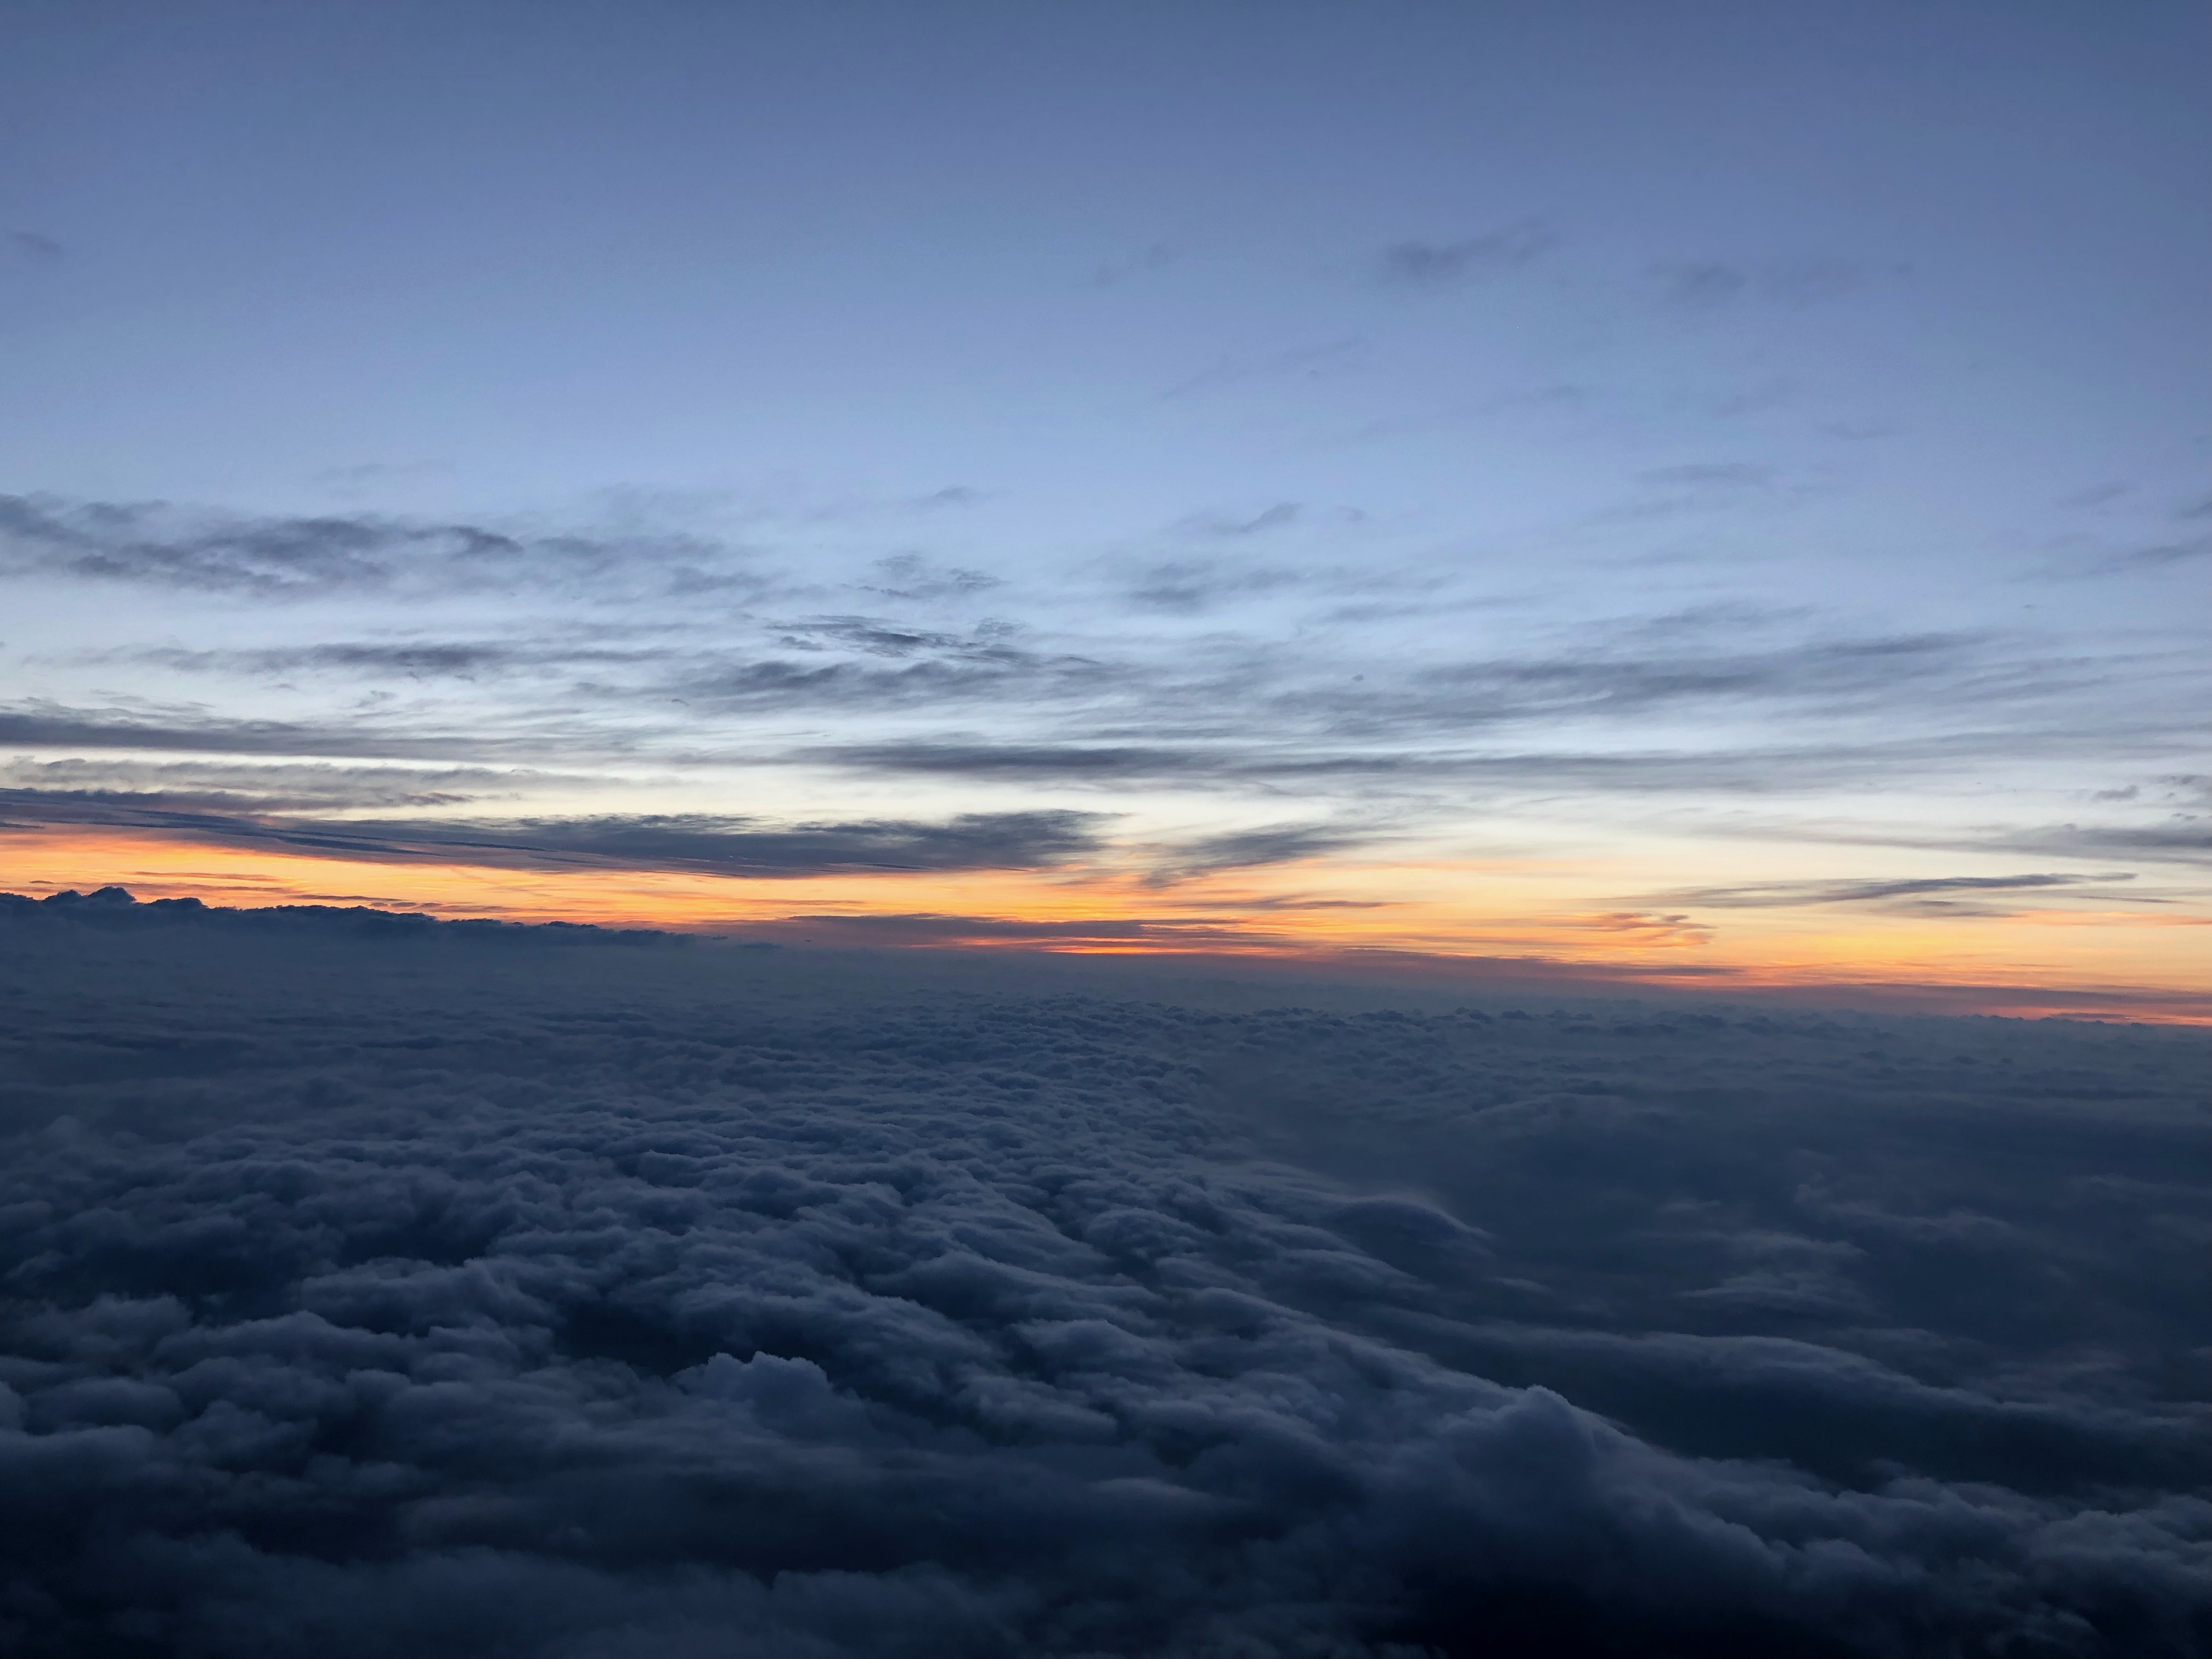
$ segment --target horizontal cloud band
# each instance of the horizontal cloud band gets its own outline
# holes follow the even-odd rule
[[[0,830],[32,825],[76,825],[136,830],[197,842],[269,848],[306,855],[373,861],[427,861],[507,868],[587,868],[696,872],[740,876],[795,878],[838,872],[1036,869],[1078,860],[1096,851],[1098,815],[1069,811],[967,814],[938,823],[893,820],[773,827],[752,820],[694,815],[650,815],[499,821],[275,818],[176,810],[151,797],[56,791],[0,790]]]

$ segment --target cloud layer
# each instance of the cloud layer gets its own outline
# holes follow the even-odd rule
[[[546,952],[433,927],[378,941],[308,919],[277,933],[138,924],[118,901],[4,920],[15,1014],[0,1064],[6,1133],[3,1629],[24,1654],[1008,1655],[2191,1655],[2212,1632],[2203,1352],[2191,1343],[2208,1237],[2200,1037],[2124,1028],[1756,1014],[1701,1007],[1265,1008],[1232,986],[1139,1001],[1073,980],[1022,988],[951,958],[933,981],[862,958],[632,945]]]

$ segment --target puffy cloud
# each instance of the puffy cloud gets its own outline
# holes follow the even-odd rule
[[[5,916],[0,1350],[0,1630],[25,1654],[1084,1655],[2195,1653],[2212,1626],[2202,1352],[2191,1345],[2207,1229],[2198,1036],[2123,1027],[1747,1012],[1695,1003],[1352,1012],[1262,1007],[1231,986],[1133,1001],[1061,963],[995,987],[985,968],[609,941],[585,953],[426,923],[368,940],[343,916],[167,927],[112,896]]]

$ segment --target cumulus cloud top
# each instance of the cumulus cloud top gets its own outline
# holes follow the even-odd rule
[[[1676,1008],[1265,1009],[1234,988],[1170,1001],[955,986],[854,957],[653,948],[494,951],[469,936],[26,925],[3,916],[5,1331],[0,1347],[1,1630],[25,1654],[632,1655],[2191,1654],[2212,1629],[2205,1353],[2191,1338],[2212,1211],[2203,1159],[2203,1039],[2187,1031]]]

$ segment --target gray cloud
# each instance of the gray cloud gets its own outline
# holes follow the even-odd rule
[[[1002,585],[1000,579],[979,571],[936,564],[921,556],[908,553],[878,561],[875,566],[882,579],[878,584],[864,586],[866,590],[902,599],[931,600],[967,597]],[[974,498],[974,491],[946,490],[927,499],[931,504],[944,505],[963,503]]]
[[[1295,378],[1304,380],[1334,378],[1364,368],[1373,349],[1364,337],[1354,336],[1302,346],[1258,357],[1226,357],[1204,370],[1171,386],[1158,395],[1163,401],[1251,383]]]
[[[0,575],[48,575],[234,594],[268,601],[337,593],[503,592],[587,588],[602,597],[635,591],[693,599],[732,592],[756,595],[765,586],[738,550],[680,534],[517,534],[465,523],[421,521],[367,513],[286,517],[208,511],[163,502],[79,502],[40,496],[0,495]]]
[[[386,585],[400,560],[424,556],[462,564],[518,561],[525,550],[514,539],[466,525],[425,526],[363,515],[271,519],[218,518],[201,524],[163,504],[67,504],[19,496],[0,496],[0,544],[13,558],[16,573],[46,570],[82,577],[278,597]]]
[[[823,629],[811,636],[876,656],[920,658],[894,669],[854,662],[770,657],[728,665],[704,662],[683,670],[653,687],[653,696],[678,697],[697,711],[792,708],[849,709],[873,714],[892,709],[988,705],[1017,695],[1035,702],[1086,697],[1132,683],[1139,676],[1123,666],[1071,655],[1042,655],[981,640],[946,641],[919,631],[866,626]],[[808,634],[792,636],[798,649],[805,650]]]
[[[1375,830],[1357,831],[1328,824],[1285,824],[1204,837],[1176,846],[1155,869],[1152,880],[1163,885],[1208,872],[1305,860],[1375,842],[1381,837]]]
[[[1217,607],[1236,599],[1297,588],[1309,580],[1304,573],[1285,568],[1232,564],[1213,560],[1182,559],[1162,562],[1139,571],[1128,592],[1129,601],[1141,610],[1189,614]],[[1243,533],[1233,526],[1227,534]],[[1255,521],[1253,530],[1267,528]]]
[[[1812,304],[1839,298],[1864,288],[1874,275],[1866,266],[1846,258],[1811,258],[1743,264],[1717,260],[1667,262],[1652,266],[1650,272],[1667,302],[1694,308],[1719,307],[1748,296],[1790,306]]]
[[[1841,903],[1862,903],[1960,893],[2022,890],[2100,885],[2134,879],[2129,872],[2099,874],[2038,873],[1994,877],[1952,877],[1893,879],[1835,879],[1768,882],[1731,886],[1684,889],[1652,896],[1652,902],[1686,904],[1705,908],[1780,908]]]
[[[2104,860],[2121,859],[2182,865],[2212,865],[2212,817],[2191,812],[2174,814],[2164,823],[2147,824],[2076,823],[1990,830],[1983,833],[1942,836],[1902,828],[1889,831],[1800,826],[1790,832],[1803,838],[1834,843],[1909,847],[1949,853],[1997,853]]]
[[[2100,549],[2087,538],[2069,538],[2063,545],[2075,549],[2027,573],[2030,579],[2062,581],[2091,580],[2171,568],[2212,556],[2212,537],[2195,536],[2175,541],[2163,541],[2130,548]]]
[[[1657,278],[1668,301],[1685,306],[1713,306],[1737,298],[1751,285],[1750,275],[1735,266],[1714,260],[1655,265],[1652,274]]]
[[[1285,736],[1262,745],[1240,744],[1230,734],[1200,744],[1012,744],[953,740],[825,745],[793,751],[792,759],[865,771],[1096,784],[1145,778],[1198,787],[1316,787],[1333,780],[1443,785],[1502,793],[1575,791],[1613,793],[1778,794],[1855,782],[1887,781],[1960,767],[1987,750],[1992,740],[1984,734],[1663,750],[1483,750],[1442,745],[1450,723],[1413,704],[1395,728],[1379,710],[1365,724],[1397,739],[1392,747],[1337,747],[1323,730],[1301,742]],[[2044,752],[2085,757],[2109,751],[2110,732],[2044,734]],[[1415,746],[1407,737],[1427,737],[1431,744]]]
[[[1297,522],[1303,511],[1297,502],[1278,502],[1246,519],[1216,514],[1196,514],[1182,521],[1178,528],[1191,533],[1211,537],[1238,538],[1259,534]]]
[[[1039,868],[1077,860],[1096,851],[1097,815],[1064,811],[967,814],[938,823],[886,821],[772,826],[753,819],[694,814],[490,820],[290,818],[190,811],[162,796],[0,789],[0,829],[63,823],[138,830],[218,844],[280,848],[295,854],[372,861],[431,861],[510,868],[605,868],[690,871],[747,877],[793,877],[840,872]]]
[[[1774,481],[1775,471],[1771,466],[1746,463],[1685,464],[1648,470],[1638,475],[1641,483],[1665,487],[1717,489],[1750,489],[1765,488]]]
[[[1274,941],[1272,932],[1237,917],[1177,917],[1139,919],[1112,916],[1051,920],[933,912],[884,912],[860,914],[797,914],[769,921],[748,920],[742,928],[746,937],[854,947],[921,947],[980,945],[1072,949],[1178,951],[1201,948],[1263,947]]]
[[[164,647],[131,653],[131,659],[190,672],[274,674],[324,672],[381,678],[474,679],[526,668],[569,669],[653,662],[663,653],[647,650],[614,648],[577,642],[520,645],[485,641],[337,641],[293,647],[191,650]]]
[[[1638,715],[1663,708],[1749,701],[1822,706],[1833,714],[1888,704],[1905,684],[1958,679],[1982,642],[1960,634],[1925,634],[1820,642],[1771,650],[1689,652],[1661,657],[1593,652],[1546,658],[1489,658],[1413,671],[1396,685],[1373,680],[1360,688],[1286,693],[1277,706],[1318,713],[1339,733],[1400,732],[1578,715]],[[1970,694],[1980,700],[2020,695],[2033,689],[2024,673],[2016,682],[1986,675]]]
[[[40,748],[169,750],[252,755],[355,757],[399,759],[478,760],[504,746],[495,736],[380,730],[373,725],[339,726],[221,718],[198,709],[168,709],[151,714],[114,708],[82,708],[34,699],[0,711],[0,743]]]
[[[2128,857],[2190,864],[2212,863],[2212,817],[2196,815],[2178,815],[2170,822],[2150,825],[2066,824],[2011,833],[1990,840],[2005,849],[2049,853],[2082,858]]]
[[[66,251],[61,241],[43,234],[19,228],[8,231],[0,240],[0,244],[19,260],[41,264],[55,264],[64,258]]]
[[[259,812],[439,806],[551,787],[571,790],[592,788],[594,780],[586,776],[481,767],[411,767],[198,761],[156,763],[109,757],[39,761],[20,757],[0,764],[0,784],[20,789],[112,800],[139,798],[167,807]]]
[[[841,647],[870,655],[902,658],[926,655],[1013,668],[1039,665],[1044,660],[1007,644],[1010,630],[1004,625],[985,623],[966,635],[900,627],[880,619],[864,617],[835,617],[781,624],[777,643],[808,652]]]
[[[1606,934],[1647,945],[1691,945],[1709,943],[1714,930],[1682,914],[1659,914],[1638,910],[1606,912],[1574,918],[1569,924],[1587,932]]]
[[[2099,567],[2101,571],[2113,573],[2165,568],[2212,556],[2212,538],[2202,538],[2191,541],[2154,545],[2114,554],[2103,560]]]
[[[1389,246],[1379,257],[1383,280],[1394,285],[1420,289],[1442,289],[1522,268],[1560,245],[1559,234],[1538,220],[1523,220],[1476,236],[1450,242],[1407,240]]]
[[[1551,630],[1483,624],[1455,660],[1443,635],[1395,656],[1370,645],[1378,619],[1449,606],[1465,597],[1437,571],[1305,566],[1228,556],[1237,537],[1294,520],[1284,502],[1261,514],[1184,526],[1218,540],[1218,556],[1097,561],[1087,574],[1114,588],[1095,614],[1021,625],[956,613],[988,578],[917,554],[853,567],[865,580],[781,589],[778,605],[610,627],[517,621],[505,630],[368,633],[240,650],[163,647],[32,664],[67,680],[117,662],[212,677],[316,676],[291,688],[302,699],[368,684],[350,712],[234,720],[204,705],[27,702],[0,710],[0,744],[90,754],[125,750],[582,769],[647,763],[674,779],[718,768],[790,763],[1086,787],[1146,779],[1214,794],[1381,787],[1411,819],[1475,799],[1501,809],[1557,792],[1784,795],[1852,783],[1899,784],[1990,763],[2124,756],[2148,770],[2172,751],[2184,721],[2141,688],[2191,668],[2126,641],[2063,657],[1995,631],[1792,637],[1817,617],[1768,607],[1711,605]],[[324,520],[228,520],[215,531],[157,509],[32,506],[93,547],[157,544],[190,561],[285,557]],[[598,569],[619,588],[666,595],[686,571],[705,580],[750,556],[674,538],[640,548],[632,573],[619,539],[539,537],[487,557],[556,584]],[[2182,823],[2126,826],[2101,848],[2090,831],[2013,832],[2017,850],[2049,857],[2200,858],[2203,840]],[[465,582],[472,556],[422,551],[428,530],[357,518],[343,542],[406,583]],[[1660,470],[1650,481],[1691,491],[1751,491],[1765,476],[1747,463],[1713,461]],[[163,793],[167,808],[253,817],[307,811],[279,795],[268,804],[117,784],[118,792]],[[1296,619],[1297,649],[1246,625],[1239,609]],[[860,590],[882,593],[888,607],[855,613],[804,611]],[[252,709],[308,708],[254,689]],[[1658,730],[1680,731],[1680,747],[1655,747]]]
[[[985,777],[1103,779],[1166,776],[1235,762],[1233,757],[1187,750],[1153,747],[941,742],[911,742],[824,746],[800,751],[798,758],[868,770]]]

